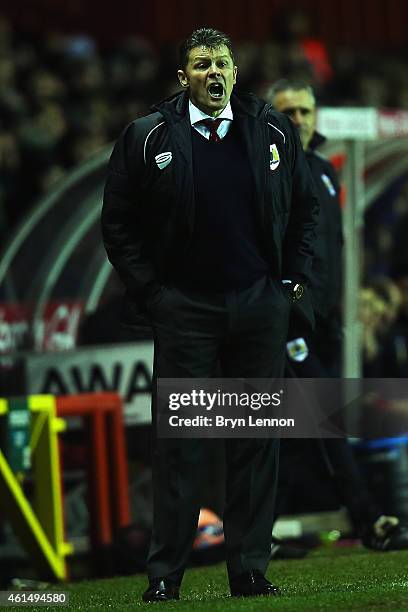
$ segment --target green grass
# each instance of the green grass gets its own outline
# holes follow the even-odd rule
[[[59,609],[80,611],[136,610],[164,608],[169,611],[177,609],[181,612],[189,610],[200,611],[222,612],[230,610],[261,611],[268,608],[278,611],[298,612],[373,610],[399,612],[408,611],[408,551],[381,553],[368,552],[363,548],[323,548],[313,552],[305,559],[297,561],[270,562],[267,577],[282,589],[281,598],[267,598],[233,599],[229,597],[225,564],[188,570],[183,581],[180,601],[160,604],[145,604],[141,602],[141,595],[147,584],[146,577],[142,575],[73,583],[64,587],[70,594],[70,604]],[[39,612],[58,609],[44,606],[28,609]]]

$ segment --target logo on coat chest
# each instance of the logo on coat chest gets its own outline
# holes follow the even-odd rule
[[[277,148],[276,144],[271,144],[270,147],[270,170],[275,170],[279,165],[280,161],[279,152]]]
[[[333,198],[336,194],[336,191],[332,182],[328,175],[327,175],[323,173],[321,176],[321,178],[329,193]]]
[[[168,166],[172,160],[172,152],[164,152],[160,154],[154,157],[157,165],[161,170]]]

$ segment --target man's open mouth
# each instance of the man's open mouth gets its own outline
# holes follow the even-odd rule
[[[208,91],[210,96],[215,99],[220,99],[223,97],[224,93],[224,89],[222,84],[220,83],[213,83],[209,86]]]

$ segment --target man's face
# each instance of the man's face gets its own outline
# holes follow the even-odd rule
[[[303,148],[307,149],[312,138],[316,123],[316,107],[314,99],[310,92],[305,89],[297,91],[290,89],[277,93],[272,101],[274,108],[278,111],[288,115],[298,129]]]
[[[229,102],[233,87],[236,82],[237,68],[233,63],[228,47],[224,45],[214,49],[203,47],[195,47],[189,53],[187,65],[184,70],[178,70],[178,77],[182,87],[189,87],[189,95],[192,103],[209,116],[217,117]]]

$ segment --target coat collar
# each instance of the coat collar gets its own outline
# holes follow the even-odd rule
[[[327,139],[323,135],[316,131],[313,134],[311,141],[310,141],[308,149],[313,152],[319,147],[326,142]]]

